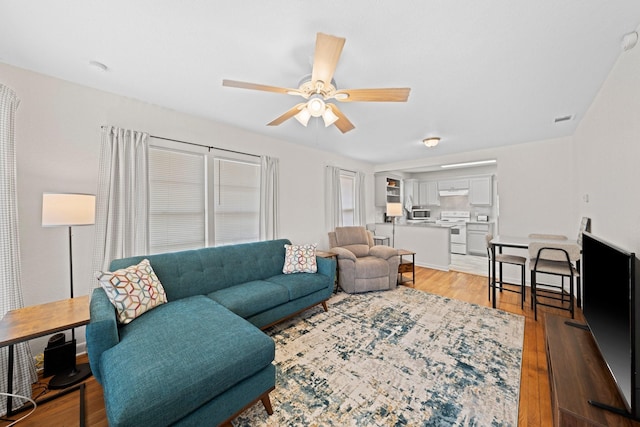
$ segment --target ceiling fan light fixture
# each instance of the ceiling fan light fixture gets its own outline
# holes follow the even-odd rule
[[[304,126],[306,127],[310,119],[311,115],[309,111],[306,106],[303,108],[294,116],[296,120]]]
[[[327,127],[335,123],[339,118],[333,111],[329,105],[327,105],[322,117],[324,121],[325,127]]]
[[[438,137],[429,137],[431,138],[427,138],[423,139],[423,144],[427,147],[432,148],[438,145],[440,140],[440,138]]]
[[[315,97],[308,101],[306,108],[310,114],[314,117],[321,117],[326,110],[326,106],[323,100],[319,97]]]

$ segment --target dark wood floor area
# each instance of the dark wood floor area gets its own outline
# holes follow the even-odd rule
[[[519,409],[519,427],[551,426],[552,422],[550,395],[544,341],[544,313],[551,313],[569,316],[564,312],[544,307],[539,310],[538,322],[534,321],[533,311],[529,307],[529,294],[523,311],[520,307],[519,295],[508,292],[504,292],[497,297],[499,309],[525,316],[525,329]],[[487,277],[455,272],[446,272],[416,267],[416,289],[485,306],[490,306],[487,296]],[[34,426],[60,426],[71,427],[79,425],[79,393],[75,392],[38,407],[35,413],[17,425],[21,427]],[[92,376],[86,383],[86,426],[107,426],[101,388]],[[47,382],[42,382],[34,386],[34,396],[40,395]],[[10,422],[0,421],[0,427],[6,427]],[[582,313],[578,310],[575,318],[582,319]],[[47,391],[45,395],[50,395],[54,391]],[[24,413],[12,417],[15,419]]]

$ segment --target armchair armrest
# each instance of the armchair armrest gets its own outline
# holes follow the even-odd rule
[[[398,250],[388,246],[379,245],[371,247],[370,251],[370,255],[387,260],[394,256],[398,256]]]
[[[332,247],[334,248],[330,248],[330,251],[337,254],[338,255],[338,259],[349,259],[355,262],[357,258],[356,258],[355,254],[347,249],[340,247]]]
[[[118,327],[115,309],[109,300],[105,292],[102,288],[95,288],[92,294],[90,304],[90,322],[86,327],[86,333],[87,351],[91,368],[94,375],[100,384],[101,382],[100,359],[103,352],[116,345],[119,341]]]

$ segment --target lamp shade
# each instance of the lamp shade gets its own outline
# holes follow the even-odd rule
[[[44,193],[42,201],[42,226],[67,226],[90,225],[95,224],[95,195],[67,193]]]
[[[401,203],[387,203],[386,214],[389,217],[396,217],[404,215],[402,210],[403,208]]]

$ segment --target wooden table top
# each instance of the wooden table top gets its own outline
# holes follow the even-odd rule
[[[398,255],[403,255],[401,256],[408,255],[415,255],[416,253],[416,252],[404,249],[398,249]]]
[[[30,306],[10,311],[0,320],[0,348],[21,342],[88,324],[90,319],[89,310],[89,295],[37,305]]]

